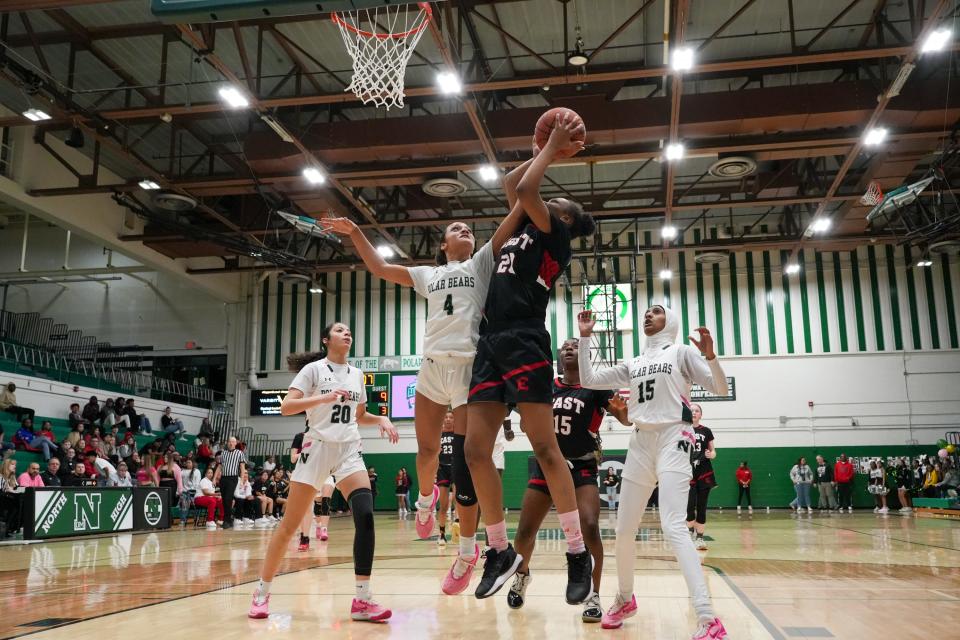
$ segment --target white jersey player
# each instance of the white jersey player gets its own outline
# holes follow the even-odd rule
[[[692,414],[688,399],[693,382],[716,395],[728,395],[726,378],[713,350],[713,341],[706,327],[697,328],[701,340],[690,339],[697,348],[676,343],[679,326],[678,317],[666,307],[658,305],[645,311],[643,328],[647,339],[642,353],[628,363],[597,369],[590,361],[590,336],[595,322],[588,310],[579,315],[580,336],[579,362],[582,387],[596,389],[629,389],[628,418],[634,427],[623,472],[616,536],[616,551],[619,591],[614,603],[603,617],[603,628],[619,628],[637,609],[633,591],[635,555],[635,535],[650,495],[658,483],[661,524],[678,560],[692,598],[699,622],[694,640],[718,639],[727,636],[724,627],[715,615],[699,559],[685,525],[686,510],[691,472],[689,453],[693,441]]]
[[[411,287],[427,300],[427,319],[424,336],[424,359],[418,374],[415,401],[415,428],[418,445],[416,460],[419,494],[415,524],[419,538],[427,538],[434,532],[436,506],[440,493],[436,483],[441,430],[447,410],[452,409],[454,416],[454,456],[453,471],[457,492],[458,513],[461,523],[460,553],[471,567],[480,556],[475,543],[475,532],[468,531],[478,519],[476,502],[463,452],[466,429],[466,407],[481,319],[496,256],[522,218],[522,208],[507,216],[490,241],[474,254],[475,238],[469,226],[456,221],[447,227],[437,253],[437,265],[409,267],[387,263],[354,222],[343,217],[320,221],[326,230],[350,237],[357,251],[372,274],[390,282]]]

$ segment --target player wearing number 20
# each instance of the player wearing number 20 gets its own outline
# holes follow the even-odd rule
[[[579,320],[580,336],[579,360],[581,383],[584,387],[598,389],[629,388],[628,417],[634,427],[622,476],[621,500],[616,531],[616,555],[619,589],[614,603],[603,617],[603,628],[617,628],[637,611],[633,590],[636,534],[646,503],[658,483],[662,531],[671,544],[690,592],[699,622],[693,640],[717,639],[727,636],[723,626],[716,617],[698,556],[685,526],[687,498],[691,476],[690,449],[694,442],[691,410],[688,399],[693,382],[718,395],[727,395],[726,377],[717,360],[709,330],[698,327],[699,339],[690,338],[696,347],[677,343],[679,321],[673,311],[657,304],[645,311],[643,328],[647,341],[641,354],[628,363],[597,369],[590,361],[590,338],[595,321],[589,311],[580,312]]]

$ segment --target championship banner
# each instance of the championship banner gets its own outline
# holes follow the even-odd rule
[[[36,488],[27,491],[24,506],[24,539],[60,537],[133,530],[133,492],[127,488]]]

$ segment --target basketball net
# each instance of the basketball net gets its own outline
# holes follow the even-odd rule
[[[407,65],[432,16],[432,10],[428,2],[419,2],[416,8],[406,5],[393,5],[332,14],[332,20],[338,26],[347,50],[353,61],[353,73],[352,82],[344,91],[352,91],[363,103],[386,107],[404,107],[404,78]]]
[[[880,203],[883,197],[883,193],[880,186],[879,182],[871,180],[866,191],[859,201],[863,206],[874,206]]]

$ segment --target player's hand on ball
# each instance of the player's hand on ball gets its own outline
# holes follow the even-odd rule
[[[380,426],[380,433],[381,437],[387,437],[390,443],[395,444],[399,443],[399,435],[395,426],[388,420],[385,418]]]
[[[697,347],[707,360],[713,360],[716,356],[714,349],[714,342],[709,330],[705,327],[699,327],[694,330],[699,334],[699,341],[691,336],[690,341]]]
[[[319,220],[320,225],[322,226],[324,230],[340,235],[348,236],[358,229],[357,225],[346,217],[339,217],[337,218],[327,218]]]
[[[597,320],[593,317],[592,312],[588,310],[583,310],[578,315],[578,324],[581,337],[590,337]]]
[[[576,154],[584,148],[584,142],[572,140],[575,136],[582,132],[584,127],[582,121],[578,121],[572,114],[569,113],[562,117],[558,115],[554,126],[550,134],[547,144],[554,158],[561,157],[568,157]]]

